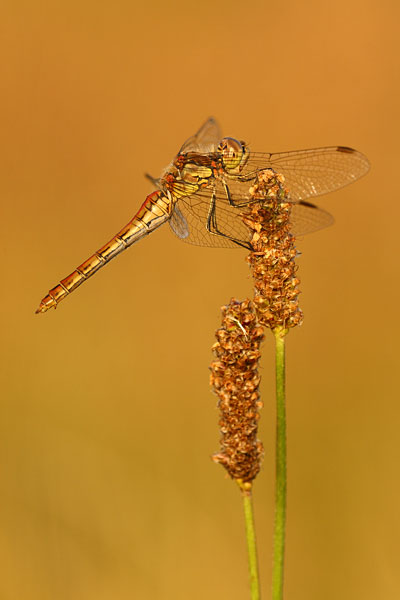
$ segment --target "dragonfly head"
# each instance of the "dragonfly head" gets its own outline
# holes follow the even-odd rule
[[[249,151],[247,146],[245,143],[229,137],[227,137],[222,139],[218,146],[218,152],[221,156],[224,169],[228,172],[240,172],[247,162],[249,155]]]

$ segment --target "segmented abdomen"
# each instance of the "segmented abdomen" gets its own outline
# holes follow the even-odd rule
[[[80,265],[48,293],[42,300],[35,313],[45,312],[56,305],[113,258],[137,241],[164,223],[170,217],[172,209],[172,200],[161,191],[157,190],[148,196],[139,210],[130,222],[122,229],[106,244]]]

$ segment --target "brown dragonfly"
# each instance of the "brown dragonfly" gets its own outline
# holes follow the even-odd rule
[[[300,235],[309,233],[330,225],[334,221],[330,214],[311,203],[307,199],[334,191],[356,180],[369,171],[369,160],[361,153],[349,147],[335,146],[277,153],[261,153],[252,151],[245,142],[228,137],[222,138],[218,124],[210,117],[196,133],[185,142],[172,162],[158,179],[147,175],[157,189],[149,194],[133,218],[107,243],[98,250],[51,290],[42,300],[36,312],[41,313],[54,307],[102,267],[128,247],[167,222],[175,234],[184,241],[199,245],[219,247],[250,247],[250,232],[243,222],[243,209],[255,200],[249,191],[262,170],[271,169],[283,175],[293,204],[291,215],[293,235]]]

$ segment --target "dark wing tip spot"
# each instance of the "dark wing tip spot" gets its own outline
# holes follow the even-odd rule
[[[353,148],[342,146],[338,146],[337,149],[338,152],[348,153],[351,154],[356,152]]]
[[[302,200],[301,199],[298,203],[298,204],[312,208],[319,208],[316,205],[310,202]]]

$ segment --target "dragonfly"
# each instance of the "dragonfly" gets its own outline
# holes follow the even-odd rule
[[[262,171],[269,169],[284,176],[292,205],[291,218],[292,233],[297,236],[312,232],[331,225],[334,217],[308,200],[332,192],[355,181],[367,173],[369,169],[369,160],[361,153],[344,145],[275,153],[253,152],[246,143],[230,137],[222,137],[219,126],[214,118],[209,118],[194,135],[186,140],[173,160],[158,179],[146,174],[156,189],[150,193],[129,223],[57,285],[42,299],[36,313],[43,313],[54,307],[110,261],[133,244],[168,222],[173,232],[183,241],[198,245],[217,247],[240,247],[251,248],[251,234],[243,221],[243,209],[255,200],[251,193],[251,188]]]

